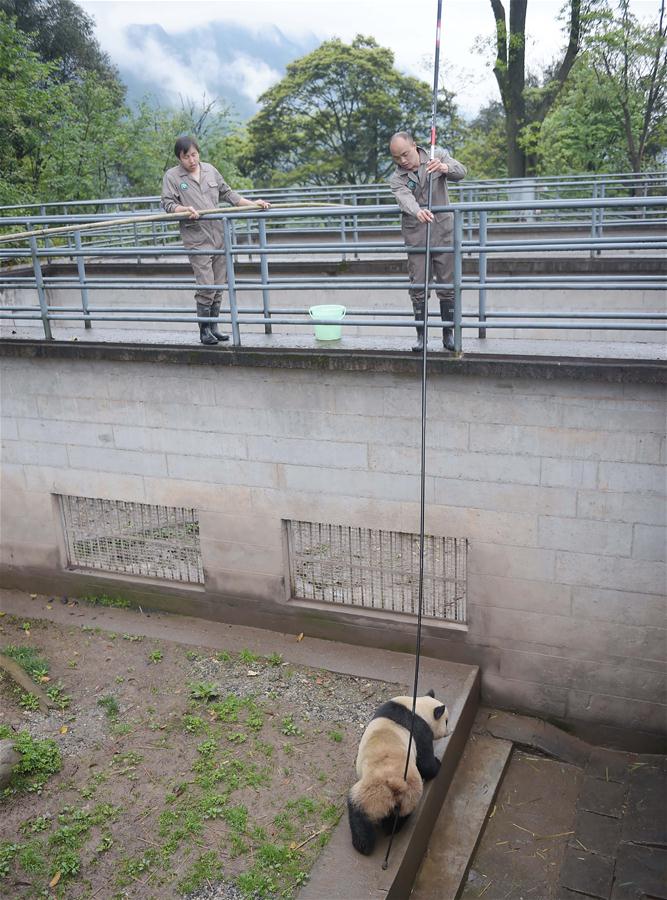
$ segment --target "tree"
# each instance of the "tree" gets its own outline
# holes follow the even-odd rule
[[[391,167],[388,145],[391,135],[398,129],[425,134],[431,119],[431,92],[427,83],[403,75],[394,68],[392,51],[378,45],[373,38],[358,35],[349,46],[337,39],[325,42],[313,52],[288,65],[286,76],[259,98],[262,109],[248,124],[250,155],[244,171],[266,185],[348,183],[374,183],[385,177]]]
[[[561,61],[553,67],[546,82],[541,88],[539,100],[528,113],[526,101],[526,80],[525,57],[527,0],[510,0],[509,29],[504,6],[500,0],[490,0],[495,20],[495,34],[496,58],[493,71],[497,81],[505,114],[508,173],[510,177],[525,177],[527,168],[526,146],[522,143],[522,133],[525,127],[532,122],[541,122],[558,95],[573,65],[580,48],[581,32],[581,12],[582,0],[569,0],[570,16],[567,47]]]
[[[499,101],[493,101],[480,110],[478,114],[469,124],[465,130],[462,141],[454,154],[467,168],[469,175],[475,178],[485,178],[494,179],[507,177],[505,117],[502,105]]]
[[[92,71],[101,76],[120,83],[117,72],[106,54],[102,52],[94,35],[94,20],[72,0],[0,0],[0,11],[15,20],[17,27],[31,37],[31,47],[43,62],[55,62],[54,74],[63,82],[71,81],[80,71]]]
[[[665,0],[661,0],[656,24],[652,26],[641,25],[629,10],[629,0],[618,0],[615,14],[606,2],[597,3],[589,18],[591,23],[585,42],[586,61],[594,73],[599,90],[609,97],[611,115],[626,143],[628,160],[634,172],[641,172],[647,155],[655,155],[665,136],[665,119],[667,111],[667,22],[665,14]]]

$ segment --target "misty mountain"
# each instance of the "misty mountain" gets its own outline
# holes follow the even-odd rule
[[[229,104],[241,121],[250,117],[258,110],[257,97],[283,76],[288,63],[314,49],[321,42],[313,33],[300,41],[287,37],[275,26],[252,30],[231,22],[216,21],[176,34],[169,34],[159,24],[129,26],[124,30],[125,45],[118,53],[110,52],[128,89],[128,102],[137,101],[149,93],[164,105],[180,105],[180,97],[189,97],[199,102],[204,94],[209,99],[217,97]]]

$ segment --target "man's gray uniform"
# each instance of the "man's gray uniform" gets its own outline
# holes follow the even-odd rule
[[[428,174],[425,169],[431,154],[418,145],[420,163],[418,169],[414,171],[397,166],[388,183],[402,212],[401,228],[406,247],[425,247],[427,226],[415,217],[420,209],[428,205]],[[448,155],[448,151],[435,147],[435,157],[447,164],[449,172],[445,174],[438,173],[433,176],[432,205],[436,207],[449,204],[447,180],[460,181],[466,176],[466,167]],[[431,247],[452,245],[453,236],[453,217],[451,213],[437,212],[431,226]],[[440,283],[452,283],[454,263],[453,253],[431,254],[431,277]],[[411,283],[425,283],[425,253],[408,253],[408,272]],[[440,301],[442,319],[451,319],[453,315],[454,289],[438,289],[436,293]],[[409,289],[416,319],[424,319],[425,291],[424,286]]]
[[[240,204],[241,196],[230,187],[213,165],[200,161],[200,177],[199,182],[180,164],[170,169],[164,174],[161,201],[162,208],[169,214],[177,206],[191,206],[197,210],[214,209],[222,201],[234,206]],[[205,285],[226,283],[226,262],[224,254],[188,254],[198,288],[195,294],[199,316],[208,316],[212,314],[212,306],[217,306],[213,313],[218,316],[222,290],[205,290]],[[207,249],[224,250],[224,234],[221,220],[201,219],[194,220],[184,219],[179,222],[182,242],[186,250],[195,249],[200,250]]]

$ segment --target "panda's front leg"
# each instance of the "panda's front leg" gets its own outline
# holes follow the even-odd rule
[[[438,773],[441,765],[433,751],[433,744],[432,740],[417,739],[416,744],[416,764],[419,772],[423,780],[427,781],[433,779]]]

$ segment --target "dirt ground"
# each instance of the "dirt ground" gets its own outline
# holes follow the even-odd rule
[[[375,706],[407,688],[290,664],[277,653],[260,657],[240,646],[233,654],[130,634],[3,615],[0,619],[0,651],[30,647],[49,667],[41,687],[52,688],[60,706],[46,714],[20,706],[21,695],[6,676],[0,676],[0,721],[5,731],[53,741],[62,758],[62,767],[46,779],[42,790],[7,791],[0,798],[0,897],[118,898],[261,898],[294,896],[343,811],[359,737]]]

